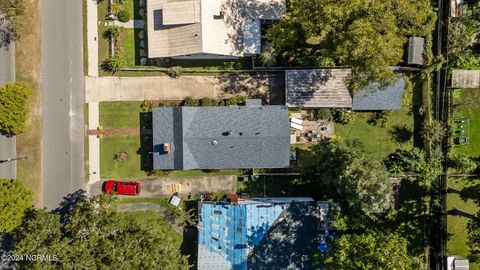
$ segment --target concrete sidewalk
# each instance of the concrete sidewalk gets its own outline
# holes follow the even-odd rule
[[[127,22],[123,23],[125,22],[116,21],[116,19],[113,23],[113,25],[126,28],[132,28],[143,29],[146,25],[146,24],[145,20],[131,20]]]
[[[88,48],[87,46],[88,52],[88,76],[98,77],[98,21],[97,0],[87,0],[87,40]]]
[[[99,138],[93,134],[88,137],[89,157],[88,161],[89,169],[89,181],[87,185],[87,194],[89,194],[90,190],[89,188],[91,185],[100,181],[100,145]],[[99,125],[99,103],[88,103],[88,129],[96,129]]]
[[[205,97],[216,98],[227,98],[235,95],[242,94],[250,96],[257,94],[266,94],[271,96],[282,92],[284,88],[284,77],[280,75],[274,75],[254,76],[243,75],[239,76],[181,76],[177,78],[172,78],[167,76],[147,77],[87,77],[85,82],[86,88],[86,102],[117,101],[169,100],[182,100],[186,97],[191,97],[195,99],[200,99]]]

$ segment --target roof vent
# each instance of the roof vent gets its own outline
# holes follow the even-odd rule
[[[212,143],[212,145],[217,145],[218,143],[218,141],[217,140],[213,140]]]

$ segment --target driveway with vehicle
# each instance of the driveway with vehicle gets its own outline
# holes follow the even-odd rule
[[[221,192],[236,193],[237,175],[228,175],[226,176],[206,176],[184,177],[165,177],[149,179],[142,179],[138,180],[134,179],[129,179],[124,181],[133,181],[141,183],[141,191],[138,197],[158,197],[171,196],[172,194],[177,192],[181,194],[196,194],[216,192]],[[98,181],[88,187],[90,196],[98,195],[102,193],[102,186],[105,181]]]

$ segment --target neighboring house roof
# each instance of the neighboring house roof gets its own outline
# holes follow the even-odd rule
[[[410,64],[419,65],[423,65],[423,61],[424,43],[424,38],[422,37],[409,37],[408,42],[408,52],[407,63]]]
[[[351,108],[354,110],[373,111],[378,110],[393,110],[400,109],[402,103],[404,88],[404,83],[403,79],[400,75],[393,85],[384,88],[380,87],[378,83],[373,83],[355,93],[353,99],[346,85],[346,81],[351,74],[351,69],[313,69],[309,70],[286,70],[286,103],[288,107],[313,108]],[[392,68],[396,73],[398,68]]]
[[[171,170],[241,168],[281,168],[289,166],[290,154],[290,136],[288,110],[285,106],[275,106],[243,107],[234,106],[230,107],[195,107],[157,108],[153,110],[153,123],[154,169]],[[167,154],[163,152],[163,144],[170,144],[171,153]]]
[[[221,270],[266,269],[312,269],[311,255],[318,245],[317,238],[320,221],[319,214],[323,206],[328,208],[328,204],[323,204],[314,201],[310,198],[252,198],[244,201],[240,200],[236,206],[228,202],[202,202],[199,208],[198,260],[197,265],[199,270],[223,269]]]
[[[243,56],[247,54],[260,54],[261,40],[261,20],[280,20],[286,12],[286,0],[161,0],[147,0],[148,57],[152,58],[163,57],[170,57],[203,53],[230,56]]]
[[[285,72],[286,88],[286,103],[288,107],[317,108],[350,108],[352,104],[352,100],[351,95],[346,85],[346,81],[351,74],[351,69],[311,69],[309,70],[288,70]]]
[[[356,111],[368,111],[391,110],[397,110],[401,108],[405,86],[403,78],[401,74],[396,74],[397,78],[394,84],[386,87],[382,87],[377,83],[373,83],[355,93],[353,99],[352,109]]]
[[[480,70],[453,70],[452,73],[452,80],[451,87],[454,88],[480,88]]]

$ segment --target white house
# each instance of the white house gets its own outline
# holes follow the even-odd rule
[[[177,57],[202,58],[232,58],[248,56],[261,53],[261,22],[279,20],[286,14],[286,0],[151,0],[147,0],[148,58]]]

